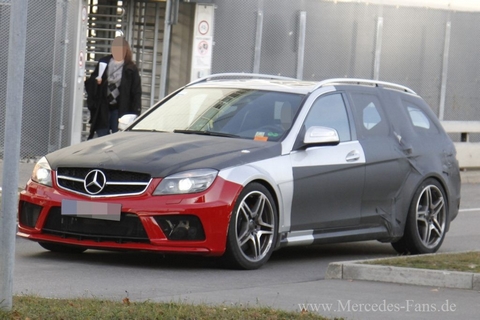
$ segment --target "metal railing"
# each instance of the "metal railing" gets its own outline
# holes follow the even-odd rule
[[[394,89],[399,90],[412,94],[416,94],[416,92],[409,88],[405,86],[389,82],[382,81],[376,80],[365,79],[349,78],[335,78],[333,79],[327,79],[319,82],[312,90],[313,91],[323,86],[339,84],[351,84],[362,85],[379,86],[386,87]]]

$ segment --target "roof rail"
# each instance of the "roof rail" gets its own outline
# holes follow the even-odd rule
[[[299,80],[294,78],[275,75],[258,74],[254,73],[217,73],[219,74],[214,74],[206,76],[191,82],[186,86],[189,86],[198,83],[221,78],[230,78],[234,77],[238,78],[240,77],[253,78],[262,79],[285,80]]]
[[[313,91],[319,88],[327,85],[342,84],[356,84],[361,85],[361,84],[387,87],[407,92],[416,95],[416,92],[409,88],[408,87],[393,83],[375,80],[366,79],[348,78],[334,78],[332,79],[327,79],[319,82],[312,90]]]

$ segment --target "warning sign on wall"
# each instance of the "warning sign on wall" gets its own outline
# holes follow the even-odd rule
[[[195,25],[192,58],[192,62],[191,81],[209,75],[211,72],[211,67],[213,39],[213,34],[212,30],[214,15],[214,6],[202,4],[197,4],[196,8]]]

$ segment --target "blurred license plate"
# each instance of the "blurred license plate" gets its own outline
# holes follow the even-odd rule
[[[61,210],[61,214],[64,215],[86,218],[106,220],[120,221],[121,211],[121,204],[111,203],[104,203],[83,201],[67,200],[62,200]]]

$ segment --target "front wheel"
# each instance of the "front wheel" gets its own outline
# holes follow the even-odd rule
[[[439,249],[444,240],[447,228],[448,210],[447,198],[443,189],[439,182],[433,179],[426,179],[419,187],[415,193],[412,200],[407,218],[404,236],[397,242],[391,244],[396,251],[403,254],[408,253],[414,254],[433,253]]]
[[[273,252],[277,237],[278,221],[277,211],[275,203],[269,191],[262,185],[258,183],[251,183],[245,187],[240,194],[231,216],[227,238],[226,251],[224,255],[224,259],[228,266],[240,269],[257,269],[267,262]]]

